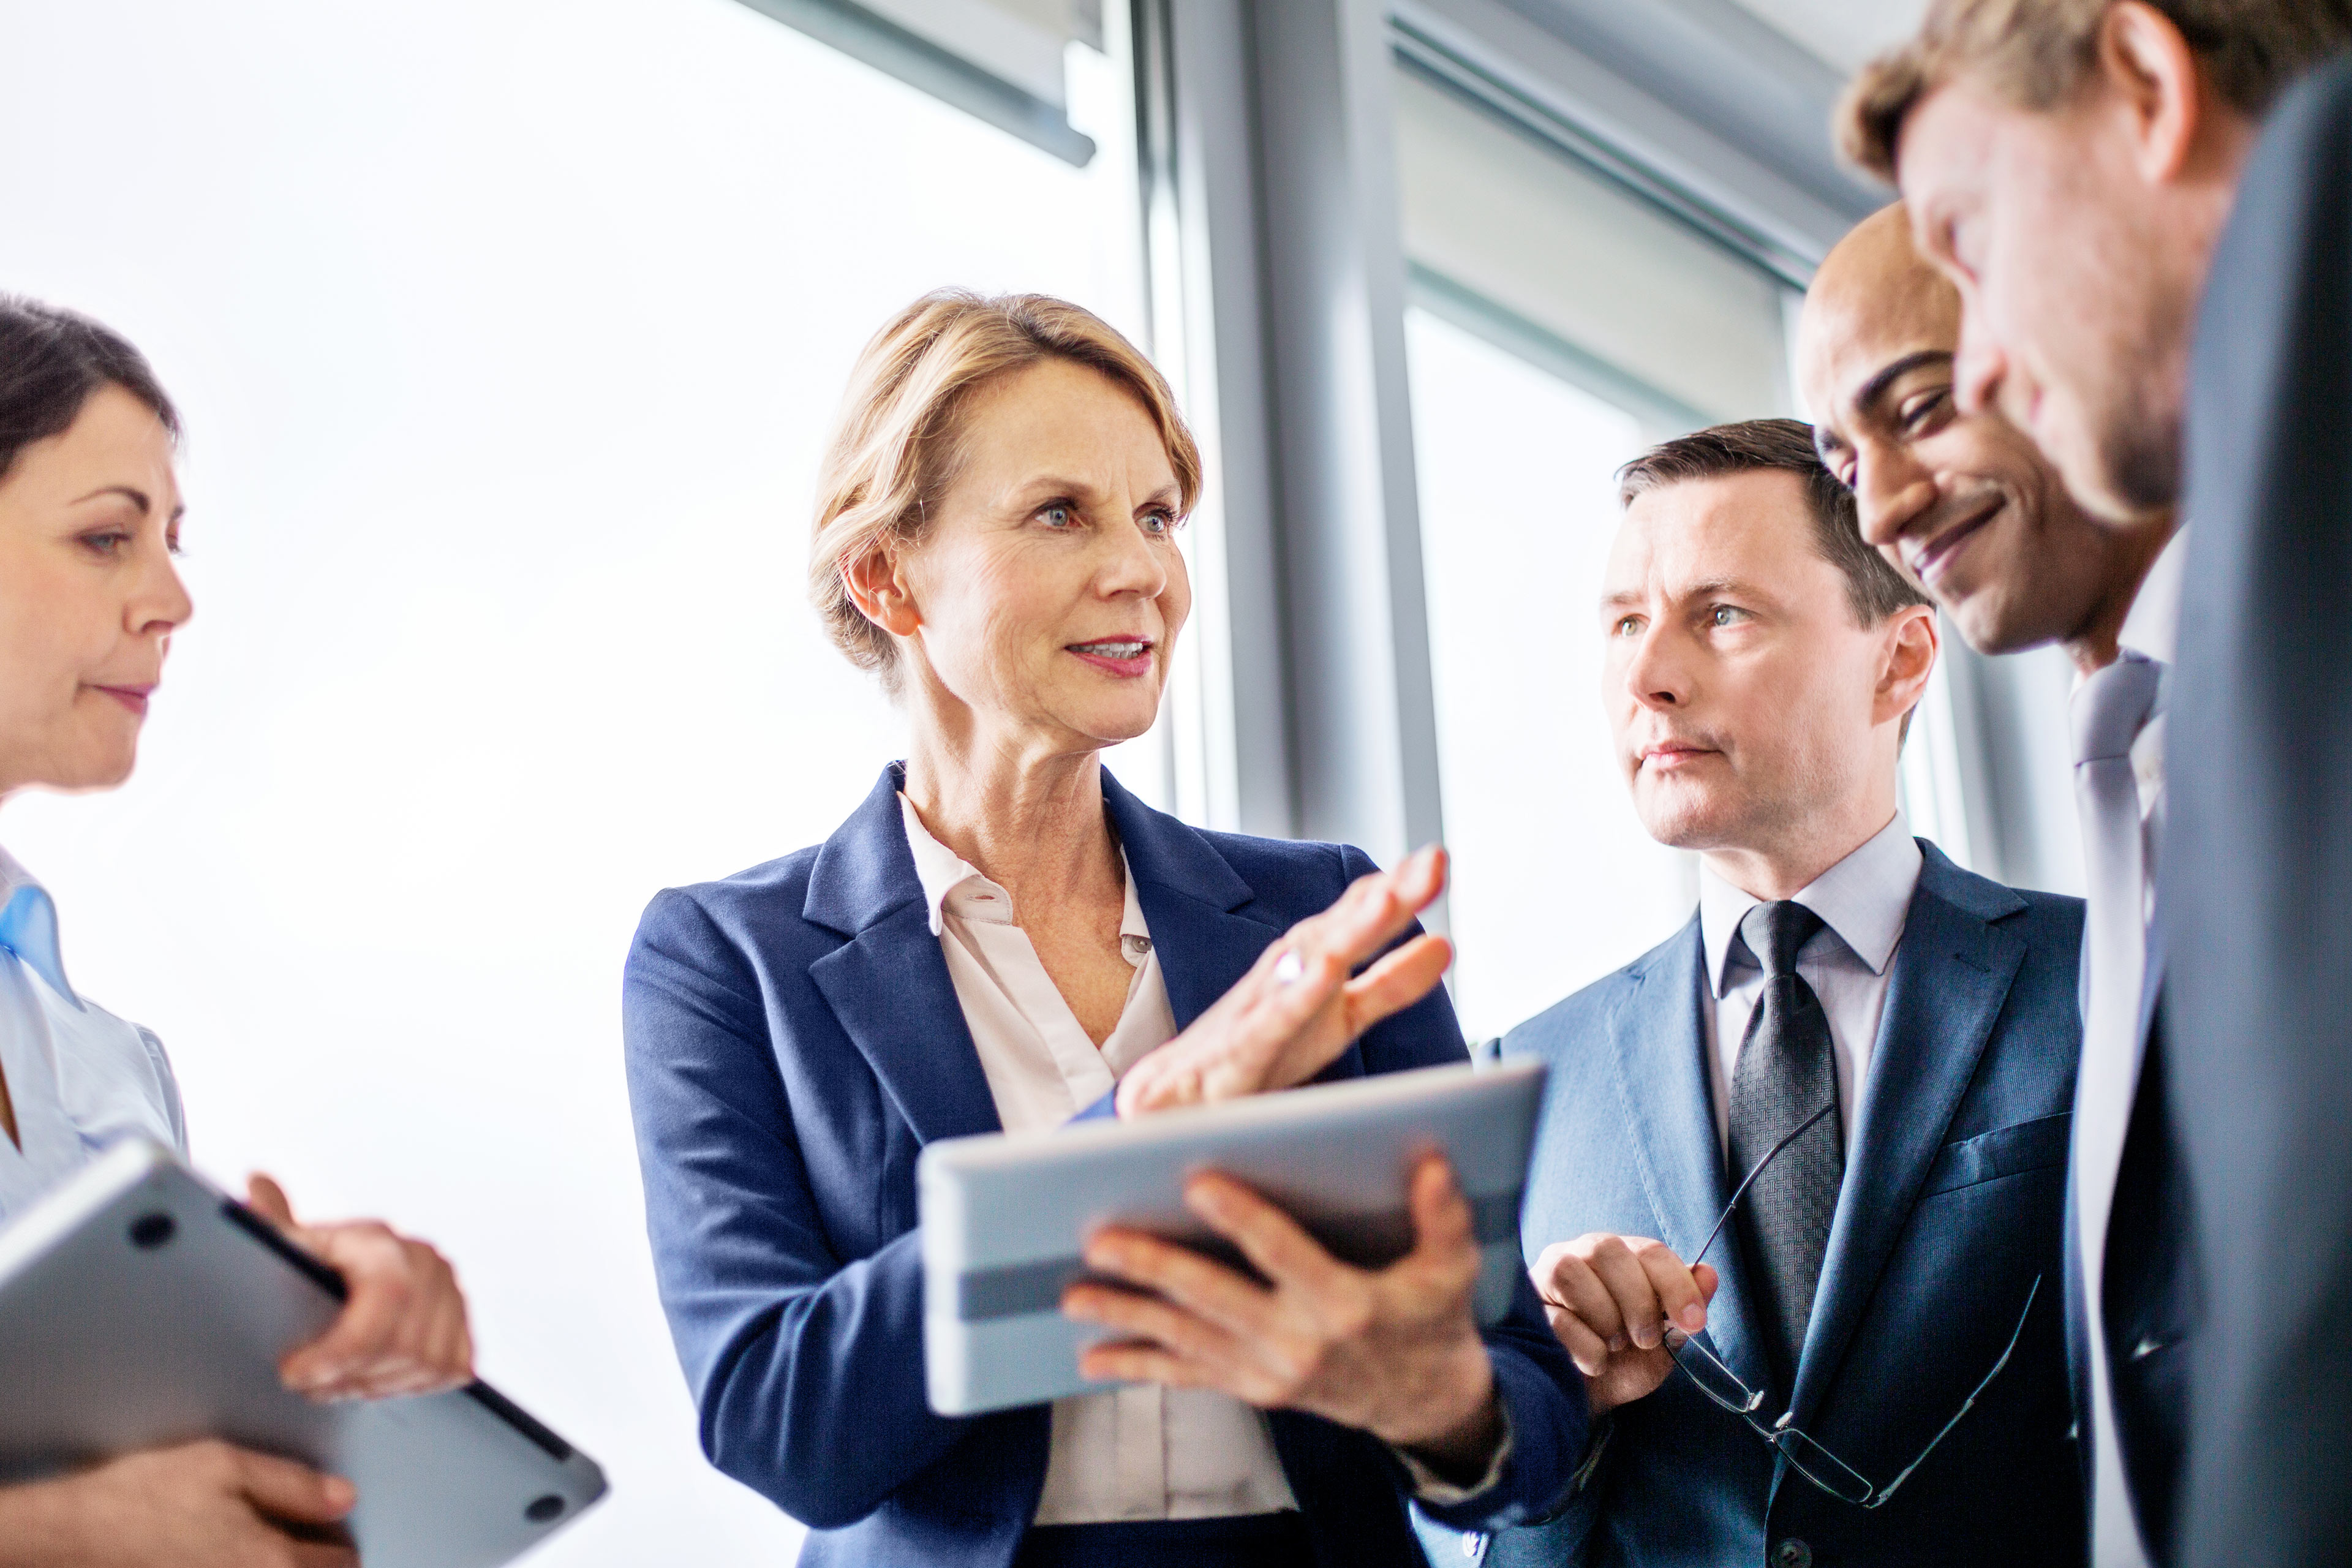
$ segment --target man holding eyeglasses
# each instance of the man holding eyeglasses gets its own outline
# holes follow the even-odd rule
[[[1655,838],[1701,853],[1699,911],[1677,937],[1509,1034],[1500,1048],[1549,1062],[1547,1106],[1522,1216],[1523,1243],[1557,1333],[1589,1378],[1595,1435],[1577,1482],[1547,1517],[1454,1552],[1508,1563],[1771,1564],[2080,1561],[2085,1532],[2058,1300],[2070,1104],[2081,1030],[2076,994],[2083,905],[1971,876],[1911,834],[1898,807],[1899,750],[1939,648],[1932,605],[1859,537],[1851,493],[1821,464],[1806,425],[1769,419],[1707,430],[1659,446],[1620,474],[1625,510],[1601,608],[1604,701],[1639,815]]]

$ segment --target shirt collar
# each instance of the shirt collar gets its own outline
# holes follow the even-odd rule
[[[1902,935],[1924,858],[1900,810],[1883,829],[1794,895],[1793,900],[1812,910],[1874,974],[1885,973]],[[1718,1000],[1727,989],[1727,969],[1745,914],[1761,901],[1724,880],[1703,864],[1700,878],[1700,915],[1710,990]]]
[[[905,830],[927,905],[929,926],[934,936],[941,934],[948,899],[961,890],[974,899],[996,902],[1003,913],[992,916],[1006,923],[1017,923],[1009,893],[969,864],[929,833],[903,790],[898,796]],[[1150,951],[1149,930],[1142,913],[1134,878],[1121,853],[1125,888],[1121,931],[1123,949],[1135,957],[1138,938],[1144,951]],[[958,910],[959,915],[978,915],[981,911],[966,909]]]
[[[0,850],[0,949],[12,952],[52,989],[78,1009],[83,1005],[67,980],[62,963],[58,921],[54,901],[45,889],[5,850]]]
[[[2160,663],[2171,664],[2175,652],[2189,526],[2178,527],[2145,575],[2118,634],[2119,644]]]

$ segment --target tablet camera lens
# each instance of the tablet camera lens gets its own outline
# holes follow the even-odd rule
[[[554,1521],[564,1511],[566,1505],[562,1498],[555,1494],[545,1494],[530,1502],[524,1510],[527,1519],[531,1522],[543,1524]]]
[[[157,1249],[171,1242],[176,1232],[176,1222],[169,1213],[152,1212],[134,1220],[129,1229],[130,1239],[136,1247],[144,1250]]]

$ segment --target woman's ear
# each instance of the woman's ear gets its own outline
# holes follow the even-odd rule
[[[843,565],[841,569],[845,590],[862,615],[889,635],[899,637],[912,636],[921,622],[896,552],[878,545]]]

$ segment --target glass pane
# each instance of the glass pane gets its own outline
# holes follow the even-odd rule
[[[1782,327],[1785,285],[1643,201],[1446,89],[1402,68],[1395,79],[1403,239],[1422,302],[1513,347],[1641,414],[1658,436],[1712,423],[1792,412]]]
[[[903,744],[891,706],[823,639],[803,568],[817,452],[857,350],[890,311],[940,284],[1063,293],[1135,328],[1142,294],[1124,68],[1076,47],[1072,111],[1103,151],[1081,172],[728,0],[79,0],[10,8],[11,89],[0,98],[0,281],[118,325],[151,353],[187,417],[188,577],[198,605],[158,694],[140,774],[117,795],[11,803],[0,837],[57,891],[75,983],[162,1035],[184,1077],[197,1160],[223,1179],[270,1169],[310,1214],[381,1212],[447,1249],[474,1297],[485,1373],[607,1465],[614,1496],[535,1563],[789,1563],[800,1530],[708,1466],[653,1289],[618,1050],[619,965],[641,909],[658,887],[722,875],[824,838]],[[1160,765],[1148,756],[1121,772],[1150,790]]]
[[[1638,419],[1418,309],[1407,320],[1446,839],[1456,864],[1448,912],[1459,951],[1454,994],[1472,1039],[1494,1036],[1656,944],[1686,920],[1696,888],[1688,858],[1653,842],[1634,816],[1601,707],[1600,592],[1617,518],[1613,470],[1645,445]]]
[[[1414,305],[1407,324],[1445,830],[1457,864],[1449,915],[1461,954],[1454,984],[1466,1028],[1476,1037],[1500,1032],[1664,941],[1688,919],[1696,900],[1696,859],[1651,841],[1633,811],[1601,707],[1599,595],[1618,518],[1613,470],[1654,441],[1709,423],[1791,413],[1783,323],[1790,295],[1782,281],[1490,110],[1402,66],[1395,79],[1402,218]]]

